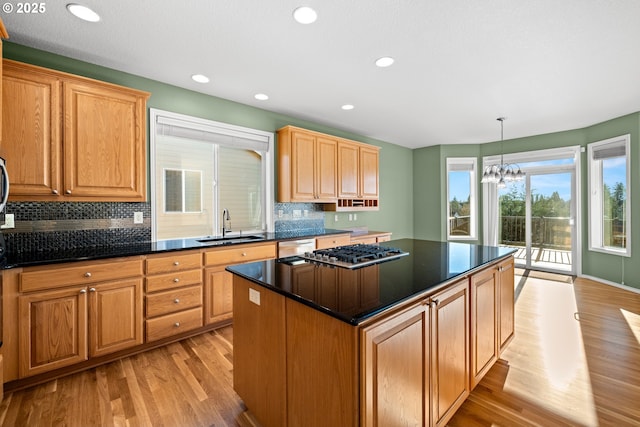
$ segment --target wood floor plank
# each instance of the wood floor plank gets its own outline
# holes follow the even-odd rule
[[[532,426],[640,426],[640,295],[584,279],[570,280],[563,276],[529,273],[517,278],[516,335],[502,357],[487,374],[449,423],[449,427]],[[233,328],[230,326],[27,389],[6,393],[0,407],[0,426],[57,426],[80,427],[117,426],[190,427],[195,426],[238,427],[260,427],[233,389]]]

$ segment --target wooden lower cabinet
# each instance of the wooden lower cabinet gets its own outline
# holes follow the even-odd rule
[[[205,286],[204,290],[205,308],[205,324],[210,324],[230,319],[233,317],[233,275],[225,270],[225,266],[219,266],[205,269]]]
[[[79,286],[58,290],[36,292],[19,296],[19,374],[21,378],[82,362],[89,358],[103,355],[142,344],[142,278],[110,282],[89,286]]]
[[[499,355],[503,351],[513,338],[515,331],[515,279],[514,272],[515,264],[512,256],[498,264],[498,311],[499,315],[498,326],[498,333]]]

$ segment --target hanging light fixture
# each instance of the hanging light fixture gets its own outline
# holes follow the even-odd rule
[[[503,141],[504,137],[503,133],[503,129],[505,117],[500,117],[496,119],[501,122],[501,160],[499,165],[491,165],[486,167],[484,171],[481,183],[496,183],[499,189],[506,187],[506,182],[513,181],[520,181],[524,179],[525,175],[517,164],[512,164],[504,163],[503,146]]]

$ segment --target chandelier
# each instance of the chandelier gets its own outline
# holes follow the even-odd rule
[[[501,158],[500,165],[490,165],[485,168],[482,178],[481,183],[496,183],[498,188],[505,188],[508,181],[520,181],[524,179],[525,175],[517,164],[504,163],[503,146],[503,129],[505,117],[500,117],[496,119],[501,122]]]

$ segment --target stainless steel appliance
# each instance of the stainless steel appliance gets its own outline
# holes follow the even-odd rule
[[[9,179],[5,160],[2,158],[0,158],[0,214],[5,208],[9,193]]]
[[[315,248],[315,239],[311,238],[312,239],[304,239],[284,241],[280,241],[278,244],[278,258],[288,257],[292,256],[301,255],[307,252],[312,252]]]
[[[299,256],[309,261],[313,261],[340,267],[352,269],[399,258],[410,254],[409,253],[397,248],[382,246],[374,244],[357,244],[325,249],[321,249],[305,253]]]

